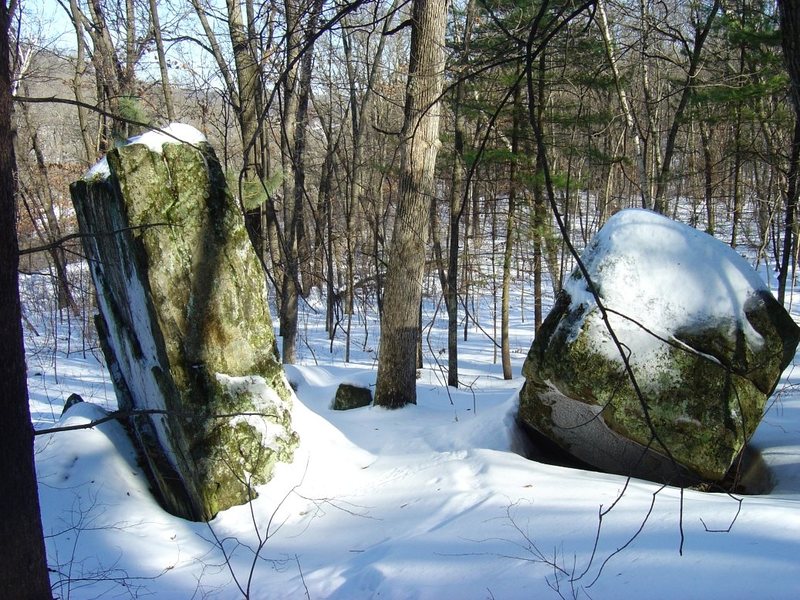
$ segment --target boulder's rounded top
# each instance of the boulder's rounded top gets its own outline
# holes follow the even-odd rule
[[[724,243],[703,232],[650,211],[639,209],[628,209],[615,214],[597,234],[584,251],[583,260],[596,289],[607,307],[619,312],[644,319],[649,327],[662,331],[671,331],[684,326],[730,319],[734,315],[742,319],[746,301],[758,291],[769,291],[763,281],[744,258]],[[572,306],[594,306],[594,300],[582,275],[576,270],[563,286],[572,299]]]
[[[193,145],[207,142],[205,135],[191,125],[180,123],[171,123],[164,128],[157,130],[150,130],[142,134],[130,138],[121,145],[125,146],[135,144],[144,144],[153,152],[162,153],[164,144],[176,144],[187,143]],[[109,178],[110,170],[105,156],[85,173],[82,179],[88,181]]]

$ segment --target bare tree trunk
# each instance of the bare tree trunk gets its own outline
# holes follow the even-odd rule
[[[683,113],[688,105],[691,94],[695,86],[696,80],[701,64],[700,59],[702,54],[702,50],[715,18],[721,6],[720,0],[715,0],[702,26],[695,33],[695,39],[690,57],[689,66],[684,82],[678,106],[675,111],[670,129],[667,138],[663,158],[657,180],[656,191],[654,199],[654,210],[661,213],[665,211],[665,202],[666,190],[670,180],[672,159],[674,154],[678,131],[683,121]]]
[[[80,12],[78,8],[77,0],[70,0],[70,11],[76,35],[76,56],[75,73],[73,79],[73,89],[76,101],[78,102],[77,112],[82,141],[86,155],[86,163],[92,163],[96,157],[96,147],[91,138],[89,131],[86,109],[83,105],[85,102],[83,96],[83,76],[86,70],[85,57],[85,48],[83,34],[83,25]]]
[[[157,0],[149,0],[149,5],[154,33],[157,53],[161,77],[161,83],[168,120],[171,122],[176,120],[176,118],[170,84],[160,22],[157,7]]]
[[[294,160],[296,127],[299,101],[299,82],[301,66],[298,59],[301,45],[300,4],[299,0],[285,0],[284,9],[286,30],[285,43],[285,73],[282,83],[281,124],[280,129],[281,151],[281,163],[283,175],[283,218],[285,234],[282,252],[283,276],[280,281],[280,294],[281,300],[279,308],[280,332],[282,339],[282,360],[285,365],[295,363],[297,324],[297,290],[295,286],[296,268],[295,262],[296,250],[296,236],[293,230],[295,226],[295,165]]]
[[[6,3],[0,4],[0,301],[4,314],[0,322],[0,343],[3,349],[3,358],[0,362],[0,394],[4,413],[0,423],[0,478],[5,486],[0,498],[0,543],[0,597],[26,599],[52,598],[47,567],[34,460],[33,431],[29,411],[17,271],[19,258],[16,228],[16,210],[15,187],[16,164],[11,123],[12,106],[8,30],[10,17]]]
[[[445,297],[448,316],[448,385],[458,388],[458,264],[460,237],[460,226],[461,218],[468,203],[464,175],[464,143],[466,119],[463,108],[465,97],[465,81],[460,78],[456,87],[454,109],[454,151],[450,204],[449,241],[447,274],[446,278]],[[465,65],[468,60],[475,11],[475,0],[468,0],[466,11],[464,37],[462,44],[462,61]]]
[[[501,313],[501,359],[504,379],[509,381],[512,377],[512,372],[510,352],[509,329],[511,268],[512,265],[514,234],[515,230],[517,183],[517,169],[516,162],[519,150],[521,100],[520,90],[518,86],[514,91],[513,106],[513,119],[511,147],[510,187],[509,192],[504,255],[503,260]]]
[[[443,50],[448,3],[415,0],[413,4],[411,45],[403,127],[401,133],[400,196],[393,232],[386,283],[375,400],[375,405],[397,408],[416,401],[416,351],[419,332],[420,306],[426,247],[428,237],[428,205],[435,193],[434,171],[439,142],[438,138],[439,124],[438,104],[443,84],[444,55]]]
[[[705,125],[700,121],[700,129],[703,158],[704,188],[704,199],[706,211],[706,232],[713,236],[716,228],[716,218],[713,197],[714,188],[713,183],[713,162],[711,148],[710,137]]]
[[[537,144],[536,149],[535,178],[532,191],[534,199],[534,221],[540,243],[538,294],[535,298],[536,311],[540,318],[536,320],[537,326],[541,324],[542,301],[541,292],[541,261],[543,257],[550,274],[553,293],[555,297],[561,289],[563,270],[559,263],[559,245],[557,239],[551,234],[551,230],[549,206],[542,180],[543,176],[543,165],[545,161],[541,146]],[[536,91],[535,114],[536,124],[540,131],[544,131],[544,110],[547,96],[546,83],[547,56],[546,49],[542,49],[538,61],[536,84]]]
[[[104,153],[114,146],[114,141],[130,137],[129,119],[137,114],[130,114],[135,107],[136,88],[135,67],[151,40],[149,31],[144,35],[137,36],[134,0],[125,0],[123,18],[118,15],[108,16],[106,3],[101,0],[87,0],[88,15],[83,13],[78,2],[69,4],[79,39],[78,46],[87,42],[82,39],[81,31],[85,31],[91,39],[92,50],[90,54],[95,70],[98,105],[108,113],[101,116],[99,152]],[[124,32],[112,32],[109,28],[109,22],[124,24]],[[117,41],[123,44],[124,55],[119,55]],[[76,94],[79,93],[79,81],[76,81]],[[83,69],[82,65],[78,65],[77,69]]]
[[[296,357],[298,302],[301,291],[299,276],[299,249],[304,232],[303,217],[305,174],[304,166],[305,136],[311,77],[312,57],[311,49],[307,48],[302,59],[299,54],[302,43],[311,37],[317,26],[317,21],[322,5],[322,0],[315,0],[303,28],[299,2],[287,0],[285,4],[287,25],[286,52],[288,74],[285,80],[284,93],[284,108],[282,132],[282,159],[284,171],[284,183],[285,275],[283,280],[281,310],[282,359],[285,364],[294,364]]]
[[[86,30],[92,39],[93,49],[91,56],[95,69],[95,75],[97,82],[97,100],[99,105],[112,115],[116,115],[120,113],[119,101],[122,94],[119,85],[122,68],[117,56],[106,22],[106,18],[99,0],[89,0],[88,7],[91,16],[90,25]],[[118,135],[119,126],[115,118],[110,118],[106,115],[102,115],[99,151],[103,154],[113,147],[114,137]]]
[[[654,96],[650,65],[650,58],[653,51],[650,40],[651,32],[655,27],[650,13],[651,3],[647,0],[639,0],[641,34],[639,44],[639,56],[642,66],[642,79],[641,83],[644,102],[644,110],[645,114],[642,120],[647,123],[643,153],[645,159],[647,191],[644,197],[650,202],[645,208],[654,209],[655,199],[654,178],[653,173],[661,172],[662,159],[659,128],[657,121],[657,101]],[[652,160],[648,163],[650,157],[648,153],[652,153]]]
[[[737,120],[735,130],[735,145],[733,161],[733,171],[731,183],[732,188],[731,190],[733,203],[732,210],[730,247],[736,248],[740,225],[742,220],[743,200],[741,190],[742,155],[741,150],[741,111],[737,106]]]
[[[618,58],[616,48],[612,39],[604,0],[598,0],[596,5],[598,17],[596,21],[600,30],[608,60],[611,68],[617,94],[625,118],[626,130],[633,140],[636,158],[642,209],[650,206],[649,186],[647,178],[646,161],[639,133],[622,81],[618,66]]]
[[[239,121],[243,150],[243,165],[244,181],[258,187],[265,176],[265,165],[261,164],[259,120],[263,111],[261,71],[248,28],[244,20],[239,0],[226,0],[227,6],[228,29],[233,49],[235,72],[238,89],[238,105],[237,116]],[[245,219],[247,230],[259,256],[263,256],[262,210],[260,206],[245,205]]]
[[[800,6],[797,2],[789,0],[779,0],[778,4],[782,34],[782,42],[784,59],[790,79],[791,98],[795,109],[795,124],[786,197],[783,248],[778,278],[778,302],[784,303],[790,263],[794,254],[796,208],[800,175]]]

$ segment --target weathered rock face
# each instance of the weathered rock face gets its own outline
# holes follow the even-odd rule
[[[290,422],[290,392],[278,359],[267,300],[265,276],[245,230],[243,217],[227,189],[222,169],[210,145],[194,130],[193,145],[153,137],[112,150],[107,157],[108,170],[94,169],[71,189],[99,301],[98,327],[121,409],[140,412],[130,422],[137,445],[166,508],[178,516],[205,521],[224,508],[255,498],[253,486],[267,482],[275,462],[290,459],[297,441]]]
[[[794,354],[800,330],[744,259],[724,244],[703,233],[647,211],[631,210],[615,214],[587,247],[583,259],[613,331],[629,357],[630,366],[641,393],[641,399],[630,380],[619,351],[583,276],[576,269],[538,332],[523,368],[526,382],[520,396],[519,420],[586,463],[607,471],[676,483],[718,482],[723,479],[761,419],[765,403]]]

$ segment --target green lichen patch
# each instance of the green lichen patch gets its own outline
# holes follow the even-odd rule
[[[622,360],[609,351],[611,341],[596,310],[588,311],[581,307],[571,309],[568,301],[560,300],[539,331],[523,368],[527,382],[520,395],[519,417],[545,435],[563,438],[563,433],[552,426],[552,390],[573,399],[602,408],[602,417],[608,427],[624,437],[673,459],[706,480],[720,481],[759,423],[767,396],[751,381],[707,354],[695,352],[691,349],[654,340],[647,352],[629,355],[632,370],[643,396],[639,397],[627,374]],[[634,335],[632,328],[618,327],[617,334],[626,348],[637,345],[625,335]]]
[[[186,423],[192,442],[191,453],[201,491],[210,515],[234,505],[248,501],[256,496],[255,486],[266,483],[270,479],[275,463],[281,461],[290,461],[299,439],[291,426],[291,405],[279,397],[262,376],[233,377],[217,374],[208,384],[203,406],[198,408],[196,417]]]

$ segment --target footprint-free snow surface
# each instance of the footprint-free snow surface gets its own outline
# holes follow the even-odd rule
[[[339,382],[375,385],[374,336],[361,340],[353,362],[343,367],[340,346],[330,355],[324,332],[310,320],[303,330],[305,354],[301,365],[287,368],[287,377],[296,389],[294,425],[302,440],[293,463],[279,466],[275,477],[252,503],[222,512],[209,524],[188,522],[165,513],[153,499],[122,427],[112,420],[96,427],[36,436],[36,456],[44,525],[55,596],[62,598],[322,598],[443,599],[591,598],[598,599],[755,598],[794,599],[800,597],[800,420],[800,378],[790,366],[753,441],[771,470],[776,485],[768,495],[746,497],[677,489],[637,480],[527,461],[514,420],[522,361],[533,337],[533,325],[521,321],[518,309],[512,332],[515,379],[503,382],[490,342],[477,328],[461,347],[462,390],[448,390],[434,357],[445,360],[446,323],[438,323],[425,333],[429,351],[418,385],[418,405],[394,411],[371,407],[336,413],[329,408]],[[65,397],[76,391],[88,401],[112,410],[116,404],[104,368],[96,359],[66,347],[67,334],[38,322],[37,333],[27,332],[31,409],[36,429],[87,423],[105,414],[96,405],[79,404],[58,420]]]

